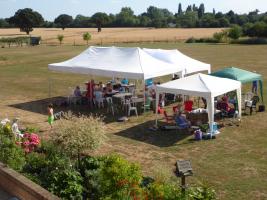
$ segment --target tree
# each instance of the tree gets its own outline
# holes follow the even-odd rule
[[[192,6],[190,5],[189,4],[186,10],[186,12],[192,12]]]
[[[77,15],[73,21],[73,26],[76,27],[83,28],[90,27],[90,17],[88,17],[81,15]]]
[[[71,115],[66,115],[64,120],[59,120],[59,122],[55,128],[54,132],[52,135],[52,139],[55,144],[60,146],[62,150],[68,154],[77,158],[79,166],[80,166],[81,153],[86,150],[92,151],[96,149],[101,146],[106,139],[106,128],[101,118],[87,117],[83,116],[79,117],[74,116],[70,114]]]
[[[194,4],[193,3],[193,8],[192,8],[194,12],[197,12],[198,11],[198,7]]]
[[[230,24],[229,20],[225,17],[221,18],[218,20],[220,25],[220,27],[229,27],[230,25]]]
[[[216,12],[214,8],[213,9],[213,15],[216,15]]]
[[[87,32],[83,34],[83,41],[84,39],[87,43],[88,46],[88,42],[91,38],[91,34],[88,32]]]
[[[19,27],[21,32],[26,32],[28,35],[32,30],[33,32],[33,27],[39,27],[44,21],[43,17],[37,12],[29,8],[24,8],[26,9],[19,9],[15,14],[13,17],[9,18],[8,22],[11,24],[13,24],[18,27]]]
[[[197,17],[197,13],[195,12],[187,12],[183,15],[178,17],[177,20],[177,24],[181,26],[181,27],[188,28],[196,27]]]
[[[98,12],[99,13],[95,13],[91,18],[91,19],[96,25],[99,33],[100,31],[101,33],[102,27],[103,26],[107,23],[108,23],[109,19],[108,15],[106,13]]]
[[[134,14],[133,10],[129,7],[123,7],[120,12],[116,17],[116,25],[125,27],[126,26],[130,27],[138,25],[137,24],[137,20],[135,15]]]
[[[61,27],[63,30],[70,25],[73,21],[73,20],[72,16],[66,14],[62,14],[58,16],[54,21],[54,23]]]
[[[240,36],[241,38],[242,32],[242,28],[240,26],[236,25],[235,25],[229,30],[228,37],[235,40],[239,38]]]
[[[6,19],[0,19],[0,28],[8,28],[10,26]]]
[[[179,3],[178,8],[178,15],[182,15],[183,13],[182,9],[182,5],[183,4]]]
[[[64,35],[57,35],[57,38],[60,43],[60,45],[61,45],[64,38]]]
[[[201,16],[203,16],[205,12],[205,8],[203,3],[201,4],[200,5],[198,11],[198,17],[201,18],[203,17]]]

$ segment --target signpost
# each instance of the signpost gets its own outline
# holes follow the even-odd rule
[[[183,195],[185,194],[186,184],[186,177],[188,176],[192,176],[193,174],[192,165],[191,167],[191,162],[188,160],[178,160],[176,163],[176,170],[177,168],[176,175],[179,177],[181,177],[181,186]]]

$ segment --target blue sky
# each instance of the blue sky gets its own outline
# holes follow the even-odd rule
[[[12,16],[19,9],[29,7],[41,13],[46,20],[52,20],[60,14],[68,14],[74,17],[78,14],[81,14],[86,16],[90,16],[96,12],[117,13],[120,11],[121,7],[130,6],[135,12],[135,14],[139,14],[146,11],[146,8],[151,5],[162,8],[166,8],[175,13],[177,10],[178,3],[181,2],[184,10],[188,4],[194,4],[199,5],[200,3],[204,3],[207,11],[212,11],[213,7],[217,11],[225,12],[231,10],[231,9],[238,13],[245,13],[249,11],[254,10],[257,8],[262,12],[267,12],[267,0],[194,0],[190,1],[186,0],[0,0],[0,18],[4,18]]]

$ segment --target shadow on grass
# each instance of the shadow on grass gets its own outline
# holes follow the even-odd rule
[[[108,113],[106,108],[96,109],[98,108],[90,108],[89,105],[66,105],[66,98],[64,97],[58,96],[60,97],[56,97],[43,99],[27,102],[9,105],[7,106],[27,111],[44,115],[47,115],[47,107],[52,101],[53,103],[54,109],[54,113],[62,111],[65,112],[71,111],[74,115],[78,115],[82,114],[87,116],[92,115],[102,116],[105,123],[110,123],[116,121],[118,116],[122,113],[118,113],[115,117],[111,115],[113,114]]]
[[[115,133],[115,135],[128,138],[134,140],[136,140],[142,142],[160,147],[169,147],[177,144],[178,143],[189,143],[193,142],[191,140],[192,136],[189,130],[159,130],[150,130],[150,126],[151,127],[154,125],[155,121],[153,120],[151,121],[144,122],[130,128],[128,128],[119,132]]]

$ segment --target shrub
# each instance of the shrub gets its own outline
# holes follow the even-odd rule
[[[161,183],[156,182],[152,183],[148,186],[147,191],[148,199],[160,199],[177,200],[182,199],[182,195],[179,186],[171,183]]]
[[[23,129],[23,133],[37,133],[41,130],[39,128],[33,127],[26,127],[24,131]]]
[[[214,33],[213,36],[213,38],[219,42],[222,42],[226,40],[228,32],[224,30],[223,31]]]
[[[106,137],[105,132],[106,134],[106,129],[104,124],[101,118],[87,117],[83,116],[79,117],[71,116],[70,119],[64,120],[60,120],[53,134],[52,135],[52,139],[55,144],[60,146],[63,150],[71,156],[76,156],[79,162],[80,160],[81,151],[88,150],[92,151],[96,149],[105,141]]]
[[[23,167],[25,164],[25,156],[23,150],[18,146],[14,143],[14,141],[9,138],[5,137],[2,137],[0,143],[0,161],[6,164],[15,170],[20,171]]]
[[[186,40],[186,43],[195,43],[196,41],[197,40],[193,37],[190,37],[190,38]]]
[[[84,189],[84,197],[88,199],[98,199],[101,195],[100,190],[100,186],[96,180],[97,175],[98,177],[99,170],[104,161],[104,157],[93,157],[87,156],[81,159],[80,168],[80,172],[82,176],[84,179],[83,183]]]
[[[64,38],[64,35],[57,35],[57,38],[60,43],[60,45],[61,45]]]
[[[240,40],[231,41],[231,43],[236,44],[253,44],[251,45],[256,44],[267,44],[267,38],[248,38],[246,39],[238,39]]]
[[[23,138],[23,140],[21,144],[25,152],[26,153],[30,153],[36,149],[39,145],[40,144],[40,140],[38,135],[34,133],[24,133]]]
[[[91,38],[91,34],[88,32],[87,32],[83,34],[83,41],[84,39],[87,43],[88,46],[88,42]]]
[[[100,192],[105,196],[114,195],[118,193],[119,191],[123,191],[127,190],[128,191],[140,185],[142,178],[140,167],[135,164],[131,163],[119,156],[115,155],[107,156],[97,175],[96,179],[100,188]]]
[[[69,200],[75,199],[77,200],[82,199],[83,188],[82,185],[82,178],[79,172],[78,172],[72,168],[68,168],[70,169],[60,170],[56,169],[49,174],[48,180],[47,180],[49,184],[47,189],[51,192],[57,195],[63,199],[71,199]]]
[[[230,30],[229,28],[228,37],[235,40],[239,38],[240,36],[241,38],[242,32],[242,28],[240,26],[236,25],[234,25]]]
[[[3,127],[0,127],[0,135],[4,137],[7,137],[13,140],[15,140],[15,136],[12,131],[10,123],[6,123]]]
[[[216,195],[215,190],[211,188],[205,184],[201,184],[200,186],[196,187],[191,187],[188,192],[188,194],[189,198],[193,199],[202,200],[212,200],[216,199]]]

